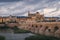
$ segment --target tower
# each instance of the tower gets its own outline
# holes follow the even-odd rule
[[[30,11],[28,11],[28,17],[30,15]]]

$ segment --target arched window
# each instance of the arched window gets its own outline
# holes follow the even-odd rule
[[[46,25],[45,30],[48,29],[48,25],[47,27]]]
[[[59,29],[58,26],[55,26],[54,29],[54,31],[57,31]]]
[[[42,26],[43,25],[40,25],[40,29]]]
[[[33,25],[32,26],[33,28]]]
[[[51,30],[52,29],[48,29],[49,33]]]
[[[38,27],[36,24],[36,29]]]

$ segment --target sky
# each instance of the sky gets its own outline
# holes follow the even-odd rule
[[[11,15],[18,16],[27,16],[29,10],[31,13],[37,12],[37,11],[41,13],[39,14],[43,14],[47,17],[60,17],[60,0],[0,0],[0,16],[7,16]]]

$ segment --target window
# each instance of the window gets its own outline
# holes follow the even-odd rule
[[[48,25],[47,27],[46,25],[45,30],[48,29]]]
[[[32,26],[33,28],[33,25]]]
[[[51,30],[52,29],[48,29],[49,33]]]
[[[40,25],[40,29],[42,26],[43,25]]]
[[[36,29],[38,27],[36,24]]]
[[[55,26],[54,29],[54,31],[57,31],[59,29],[58,26]]]

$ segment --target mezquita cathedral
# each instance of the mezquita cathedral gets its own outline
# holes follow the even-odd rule
[[[34,33],[38,33],[38,34],[51,36],[60,37],[60,18],[58,17],[45,17],[44,14],[40,14],[39,12],[33,13],[28,12],[28,16],[11,16],[11,15],[7,17],[0,17],[0,26],[2,25],[3,26],[1,23],[5,23],[7,26],[12,27],[17,26],[19,28],[23,29],[28,30]]]

